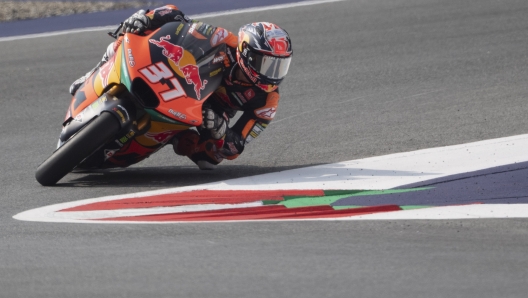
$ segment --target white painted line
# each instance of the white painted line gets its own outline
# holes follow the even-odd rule
[[[347,1],[345,0],[315,0],[313,1],[304,1],[285,4],[276,5],[261,7],[256,7],[252,8],[231,10],[211,13],[208,13],[193,15],[188,16],[193,19],[203,19],[222,16],[239,14],[271,10],[285,9],[290,8],[336,2]],[[111,25],[113,26],[93,27],[60,31],[24,35],[0,38],[0,42],[46,37],[87,32],[107,30],[115,30],[118,25]],[[116,20],[117,23],[122,20]]]

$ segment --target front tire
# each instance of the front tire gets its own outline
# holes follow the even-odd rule
[[[51,186],[55,184],[70,172],[84,160],[109,141],[114,138],[121,128],[119,122],[111,113],[104,112],[82,128],[59,148],[46,160],[38,167],[35,176],[37,181],[44,186]]]

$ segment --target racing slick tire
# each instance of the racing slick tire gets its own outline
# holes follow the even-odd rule
[[[78,132],[69,139],[38,167],[35,176],[37,181],[44,186],[51,186],[55,184],[70,172],[84,160],[91,155],[97,150],[114,138],[121,128],[119,123],[115,116],[108,112],[103,112],[78,131]]]

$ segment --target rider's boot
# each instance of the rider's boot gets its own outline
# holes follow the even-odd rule
[[[196,131],[192,130],[187,130],[181,134],[176,136],[172,140],[173,148],[175,153],[182,156],[186,156],[194,162],[198,166],[200,170],[213,170],[220,161],[219,161],[210,154],[211,148],[207,148],[213,145],[211,142],[204,142],[200,143],[200,135]]]
[[[200,139],[200,135],[196,131],[192,130],[187,130],[182,133],[176,136],[172,139],[173,149],[176,154],[182,156],[190,156],[193,152],[195,148],[197,148]]]

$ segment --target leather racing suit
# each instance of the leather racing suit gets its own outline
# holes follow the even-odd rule
[[[226,56],[224,60],[226,68],[223,74],[223,82],[207,100],[204,106],[209,106],[214,112],[223,117],[228,121],[235,116],[239,117],[234,124],[227,126],[224,137],[218,140],[211,137],[207,130],[199,128],[200,133],[199,137],[187,131],[179,135],[175,136],[174,149],[177,154],[188,156],[192,161],[202,166],[198,161],[205,161],[213,165],[220,163],[224,159],[233,160],[241,154],[247,144],[260,135],[272,120],[276,113],[280,97],[278,87],[273,85],[257,85],[245,80],[236,60],[236,48],[238,44],[238,37],[229,31],[229,36],[224,39],[226,46]],[[175,5],[167,5],[156,9],[146,14],[151,20],[150,29],[156,29],[169,22],[183,18],[190,21]],[[207,32],[215,32],[214,27]]]

